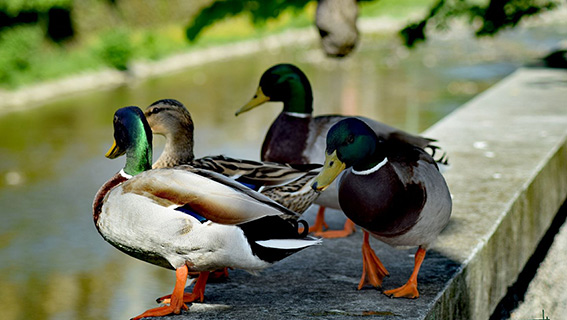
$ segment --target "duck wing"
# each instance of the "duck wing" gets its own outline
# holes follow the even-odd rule
[[[219,224],[234,225],[245,223],[267,216],[283,216],[290,219],[298,219],[298,214],[282,206],[261,194],[254,191],[222,175],[212,172],[187,166],[180,166],[175,168],[157,169],[144,172],[123,183],[124,192],[141,195],[164,207],[173,207],[187,213],[191,212],[203,219],[212,221]]]
[[[417,181],[425,181],[427,177],[420,176],[423,172],[423,167],[430,167],[432,170],[439,171],[439,167],[437,161],[427,152],[421,148],[404,142],[399,140],[387,140],[387,157],[392,163],[399,177],[404,184],[413,183]]]
[[[231,158],[222,155],[205,157],[192,161],[191,166],[197,168],[215,172],[247,184],[262,186],[275,186],[287,184],[300,179],[313,170],[320,168],[321,164],[312,164],[292,165],[263,161],[263,162],[248,160]]]

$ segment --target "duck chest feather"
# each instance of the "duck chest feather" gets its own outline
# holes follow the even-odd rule
[[[303,156],[306,148],[310,125],[312,117],[297,117],[289,115],[285,113],[281,113],[271,126],[266,136],[262,146],[261,155],[262,160],[283,163],[288,163],[297,164],[308,163],[307,159]]]
[[[123,182],[127,180],[127,178],[123,176],[119,173],[117,173],[102,186],[100,188],[95,196],[93,203],[93,218],[96,228],[100,232],[98,225],[98,220],[100,216],[104,200],[106,195],[115,187]]]
[[[357,174],[349,170],[344,176],[339,189],[339,202],[346,215],[358,225],[377,235],[384,237],[395,237],[405,234],[419,221],[421,212],[427,200],[427,196],[423,184],[418,181],[402,181],[397,174],[392,165],[389,163],[372,174]]]

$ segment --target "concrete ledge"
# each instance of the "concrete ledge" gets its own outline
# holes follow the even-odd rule
[[[559,70],[539,69],[521,69],[486,92],[444,119],[424,134],[440,139],[450,155],[453,166],[446,175],[454,200],[454,209],[451,223],[440,238],[435,249],[443,255],[462,264],[459,272],[451,279],[428,315],[427,319],[488,319],[535,249],[567,195],[567,72]]]
[[[208,284],[204,304],[195,303],[177,319],[213,318],[218,319],[359,319],[365,317],[384,319],[488,319],[533,252],[567,195],[567,72],[543,69],[521,69],[441,121],[424,134],[437,139],[449,153],[452,166],[445,175],[455,200],[452,220],[435,245],[428,253],[419,275],[420,299],[391,299],[373,289],[356,291],[362,268],[360,248],[362,240],[361,231],[346,239],[326,240],[321,247],[310,248],[281,261],[257,277],[236,269],[226,282]],[[412,270],[414,250],[396,250],[374,240],[371,244],[391,275],[383,284],[385,289],[395,288],[406,282]],[[344,222],[344,215],[327,214],[331,228],[340,228]],[[305,216],[311,222],[315,213],[311,208]]]

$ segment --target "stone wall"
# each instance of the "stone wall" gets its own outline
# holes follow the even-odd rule
[[[445,174],[454,200],[453,216],[449,226],[439,238],[435,250],[461,264],[461,268],[449,282],[428,314],[427,319],[488,319],[496,306],[516,279],[551,223],[567,195],[567,72],[563,70],[541,69],[521,69],[442,120],[424,134],[438,139],[450,155],[451,169]]]

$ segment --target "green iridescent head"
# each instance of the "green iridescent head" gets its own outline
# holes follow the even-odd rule
[[[354,166],[357,170],[361,165],[364,166],[365,159],[375,154],[377,146],[380,141],[372,129],[363,121],[356,118],[347,118],[334,125],[328,132],[327,137],[326,154],[331,154],[335,151],[339,160],[345,163],[346,167]]]
[[[115,112],[113,121],[114,129],[114,144],[106,154],[107,158],[113,159],[126,154],[126,164],[124,168],[124,172],[130,175],[135,175],[147,170],[151,169],[152,153],[152,136],[151,129],[141,109],[134,106],[121,108]]]
[[[270,68],[264,72],[260,80],[259,86],[255,95],[248,103],[236,112],[237,115],[250,110],[268,101],[284,102],[284,112],[304,113],[309,114],[313,112],[312,105],[313,99],[311,86],[305,74],[297,67],[291,64],[279,64]]]
[[[325,157],[325,162],[322,170],[313,185],[313,189],[324,190],[345,168],[352,167],[358,171],[366,170],[373,167],[385,158],[384,154],[380,153],[380,145],[384,143],[384,140],[377,137],[373,130],[363,121],[356,118],[347,118],[335,124],[329,131],[327,135]]]

